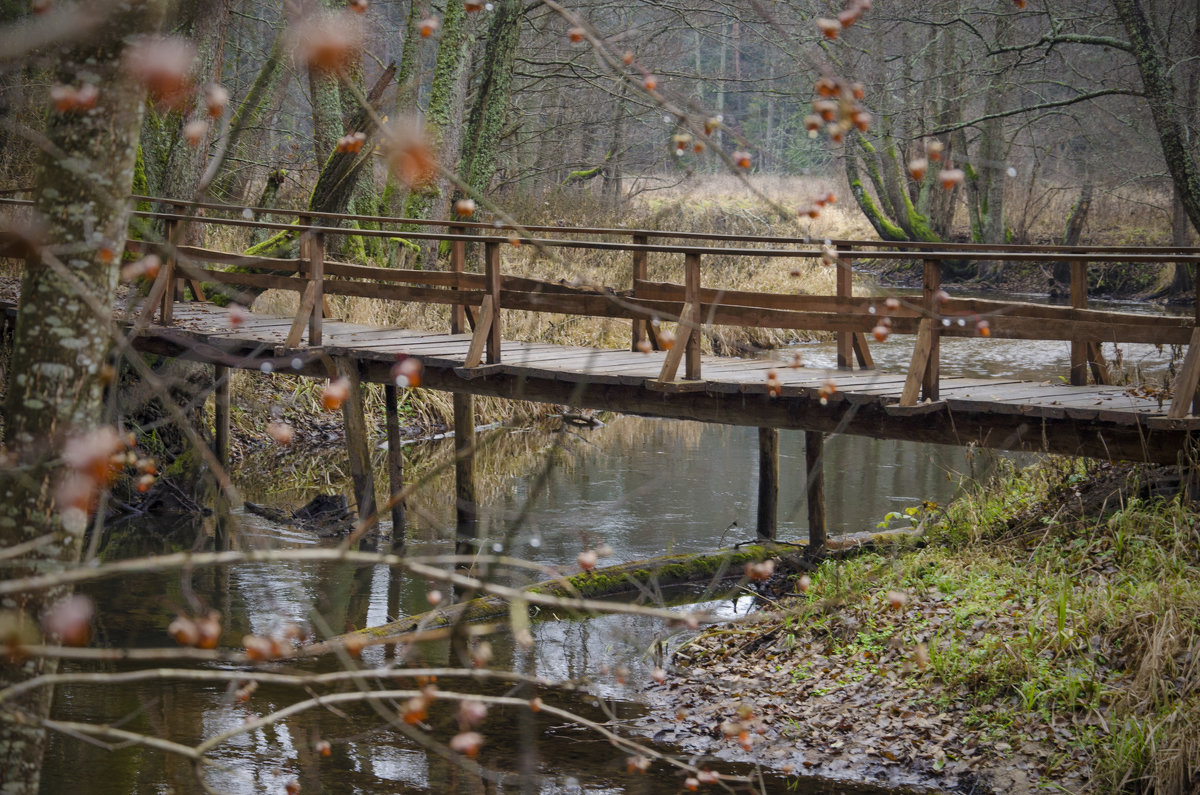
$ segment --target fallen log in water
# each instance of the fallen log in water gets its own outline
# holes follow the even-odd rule
[[[823,558],[848,556],[869,549],[915,537],[912,531],[890,531],[852,534],[830,539],[821,556],[813,557],[806,546],[775,544],[744,545],[707,554],[669,555],[635,561],[539,582],[521,590],[526,593],[569,599],[606,599],[628,594],[661,596],[660,588],[693,584],[720,585],[746,579],[746,564],[773,559],[783,571],[812,570]],[[509,600],[496,595],[485,595],[467,601],[438,607],[432,610],[385,624],[348,633],[298,649],[297,656],[317,656],[341,649],[361,650],[367,646],[396,643],[418,633],[427,638],[430,632],[465,622],[479,622],[510,617],[512,606]]]

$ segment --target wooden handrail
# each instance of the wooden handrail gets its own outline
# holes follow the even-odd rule
[[[888,252],[878,250],[861,253],[859,258],[938,259],[998,259],[994,254],[1003,253],[1009,261],[1070,261],[1085,253],[1089,260],[1112,262],[1194,262],[1200,259],[1200,247],[1110,245],[1043,246],[962,242],[889,241],[833,238],[829,242],[839,249],[852,246],[898,251]],[[135,200],[228,212],[240,216],[248,211],[254,214],[290,215],[330,220],[433,227],[452,227],[468,230],[523,230],[542,233],[635,236],[639,237],[817,246],[825,240],[790,236],[741,235],[728,233],[684,232],[613,227],[567,227],[540,225],[510,225],[501,223],[415,219],[380,216],[324,213],[302,210],[248,207],[134,196]],[[241,218],[221,218],[149,211],[134,211],[136,217],[179,220],[280,230],[295,230],[297,225]],[[420,239],[454,240],[459,238],[449,233],[421,232],[399,229],[376,230],[333,227],[322,227],[326,234],[369,236],[399,236]],[[744,254],[743,250],[709,247],[700,253]],[[572,242],[520,238],[521,242],[566,245]],[[32,205],[32,201],[0,198],[0,205]],[[680,251],[680,246],[660,246],[649,251]],[[633,251],[633,244],[610,243]],[[880,257],[886,253],[909,255],[897,257]],[[468,235],[465,240],[480,238]]]

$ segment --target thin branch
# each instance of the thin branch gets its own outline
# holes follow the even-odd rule
[[[1025,106],[980,116],[970,120],[939,127],[926,132],[924,136],[936,136],[974,126],[991,119],[1002,118],[1042,110],[1067,106],[1105,96],[1120,95],[1142,97],[1143,93],[1139,91],[1123,89],[1103,89],[1078,95],[1074,97],[1061,100],[1049,101],[1030,106]]]

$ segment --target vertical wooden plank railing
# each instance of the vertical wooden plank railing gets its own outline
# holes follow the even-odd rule
[[[1087,265],[1086,261],[1071,261],[1069,265],[1070,277],[1070,300],[1072,309],[1086,309],[1088,304],[1088,288]],[[1086,385],[1088,380],[1087,371],[1089,357],[1088,352],[1088,341],[1081,337],[1075,337],[1070,344],[1070,367],[1069,380],[1072,385]]]
[[[299,242],[299,257],[303,274],[307,277],[307,282],[300,296],[299,306],[285,341],[286,347],[297,347],[300,343],[304,331],[307,326],[310,346],[318,346],[322,342],[322,321],[324,314],[323,297],[324,241],[322,234],[311,232],[311,220],[310,216],[300,215],[299,220],[300,225],[307,228],[300,233]]]
[[[637,298],[637,283],[647,279],[647,251],[635,248],[632,253],[632,264],[631,297]],[[631,347],[632,351],[638,351],[642,341],[646,339],[650,321],[646,318],[635,318],[632,322],[632,336]],[[648,243],[647,235],[633,235],[632,244],[642,246]]]
[[[675,380],[681,361],[685,363],[685,379],[698,380],[701,376],[700,349],[700,328],[702,319],[700,301],[701,284],[700,269],[700,254],[695,252],[686,252],[685,257],[685,285],[684,300],[676,330],[675,339],[664,360],[658,380],[664,382]]]
[[[1200,263],[1197,263],[1195,275],[1195,287],[1194,324],[1184,361],[1173,383],[1173,401],[1167,416],[1171,419],[1181,419],[1187,416],[1189,412],[1194,416],[1200,416],[1200,394],[1196,391],[1200,380]]]
[[[500,242],[496,240],[486,240],[484,261],[485,273],[485,293],[481,303],[472,339],[465,358],[464,367],[471,368],[480,364],[484,359],[486,349],[486,364],[497,364],[501,362],[501,330],[500,305],[501,279]]]
[[[940,374],[939,345],[940,330],[942,326],[940,299],[941,283],[941,261],[928,259],[923,264],[923,315],[918,324],[918,331],[909,369],[900,399],[900,406],[914,406],[919,397],[928,400],[937,400]]]
[[[501,258],[500,243],[496,241],[488,241],[485,245],[485,280],[487,295],[492,301],[492,316],[488,325],[487,340],[487,364],[497,364],[501,362],[502,331],[501,318]]]
[[[179,225],[177,219],[171,218],[165,221],[164,230],[167,246],[165,259],[162,264],[164,282],[160,298],[160,320],[162,325],[167,326],[173,323],[173,309],[176,298],[177,283],[176,270],[177,253],[175,248],[178,242]]]
[[[324,237],[322,233],[316,233],[311,236],[309,247],[309,271],[312,290],[312,302],[309,318],[309,326],[308,341],[311,346],[320,346],[322,342],[322,328],[324,312],[324,297],[323,290],[324,268]]]
[[[466,247],[466,241],[459,239],[451,240],[450,257],[450,269],[452,273],[461,274],[465,271]],[[466,316],[465,307],[461,304],[453,304],[450,310],[450,334],[457,334],[464,333],[466,326]],[[450,227],[449,232],[454,235],[464,234],[464,229],[460,227]],[[461,290],[461,284],[456,282],[455,291]]]
[[[942,327],[941,316],[941,291],[942,275],[941,260],[926,259],[923,264],[923,293],[926,313],[931,320],[930,329],[929,354],[922,381],[922,397],[926,400],[936,401],[939,397],[940,369],[940,331]]]
[[[684,317],[683,322],[688,324],[685,351],[685,379],[698,381],[701,377],[701,275],[700,270],[701,258],[699,253],[686,253],[685,258],[685,304],[691,307],[691,312]]]
[[[837,366],[839,370],[849,370],[853,368],[854,331],[837,331],[836,336],[836,344]],[[836,274],[836,296],[841,299],[848,299],[852,297],[852,272],[849,260],[841,254],[835,264]]]

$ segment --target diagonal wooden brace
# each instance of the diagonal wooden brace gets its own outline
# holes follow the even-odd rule
[[[697,333],[698,319],[698,307],[690,303],[685,303],[680,316],[680,321],[677,327],[675,340],[665,359],[658,379],[663,382],[675,380],[681,362],[687,349],[687,345],[692,335]]]
[[[304,331],[308,327],[315,303],[315,282],[310,281],[306,286],[302,294],[299,307],[291,326],[284,345],[289,348],[294,348],[298,346]]]
[[[900,400],[900,406],[913,406],[917,404],[925,374],[929,365],[933,338],[933,319],[926,317],[919,320],[917,337],[910,365]]]
[[[1173,401],[1167,416],[1171,419],[1183,419],[1191,410],[1200,375],[1200,325],[1193,329],[1188,348],[1182,367],[1173,384]]]
[[[493,298],[490,294],[483,297],[474,331],[464,364],[465,368],[472,368],[478,366],[482,361],[484,350],[491,332],[495,312]]]

